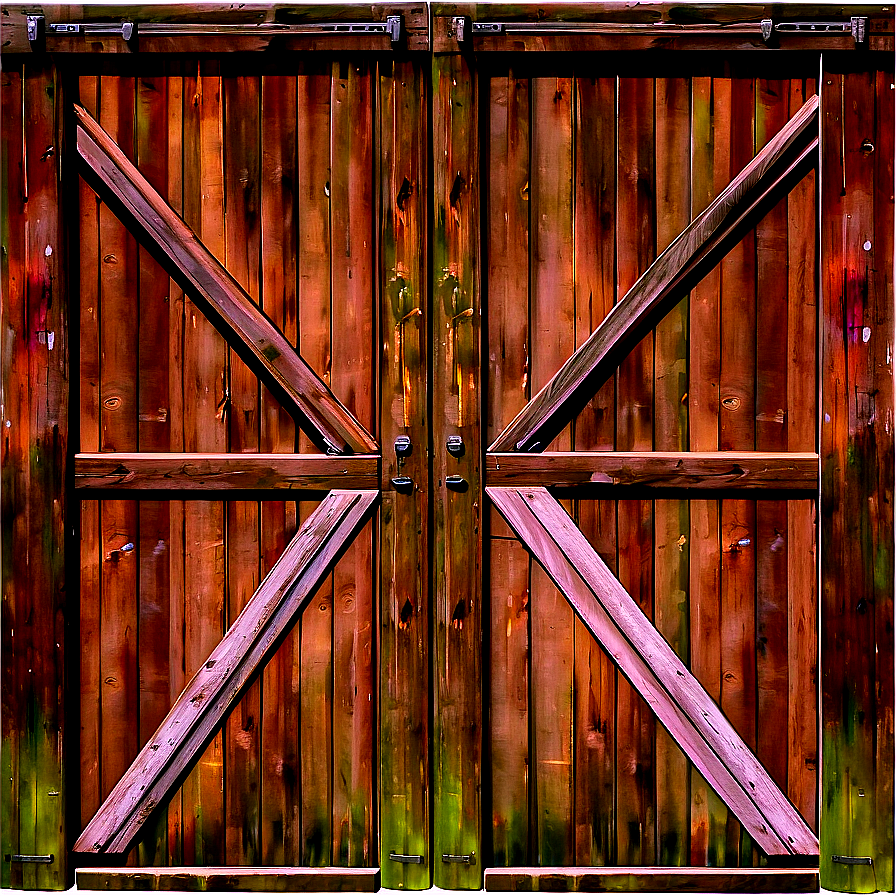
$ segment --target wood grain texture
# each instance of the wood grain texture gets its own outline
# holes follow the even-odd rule
[[[297,158],[299,123],[305,120],[297,105],[297,79],[291,76],[269,76],[261,79],[260,152],[261,308],[293,346],[298,342],[297,274],[303,262],[296,208],[297,195],[302,193],[304,180]],[[301,862],[300,741],[300,642],[303,623],[300,619],[266,667],[262,676],[260,816],[261,862],[276,865]],[[273,567],[296,529],[296,503],[264,501],[260,507],[260,555],[262,576]],[[259,445],[264,452],[289,453],[297,451],[297,430],[284,405],[264,387],[261,392]],[[303,216],[309,235],[319,228],[320,199],[316,204],[305,198]],[[321,146],[326,144],[329,114],[325,114],[323,132],[308,144],[307,158],[319,159]],[[309,238],[306,252],[318,254],[319,243]],[[325,298],[329,300],[328,277],[321,277]]]
[[[697,766],[738,815],[753,837],[769,855],[817,855],[817,840],[720,711],[602,561],[559,504],[543,489],[488,489],[489,496],[536,558],[544,565],[584,622],[610,653],[637,690]]]
[[[334,71],[332,90],[331,168],[330,176],[332,320],[331,385],[349,409],[369,432],[376,432],[376,366],[374,359],[377,312],[375,297],[376,246],[374,209],[376,190],[373,162],[376,64],[353,60],[344,72]],[[373,760],[375,753],[374,702],[375,679],[374,648],[373,525],[368,523],[333,570],[333,774],[330,864],[368,867],[373,861],[375,782]]]
[[[104,452],[95,454],[78,454],[75,458],[75,487],[87,491],[135,491],[134,498],[140,500],[140,490],[196,493],[204,491],[315,491],[341,487],[360,489],[376,487],[379,477],[379,458],[374,455],[330,456],[326,455],[155,453]]]
[[[701,279],[742,237],[747,227],[764,211],[769,198],[777,198],[814,163],[813,132],[817,117],[817,103],[810,99],[775,138],[755,157],[642,275],[594,334],[572,357],[491,446],[489,450],[540,450],[606,379],[619,360],[669,304]]]
[[[433,550],[433,649],[434,653],[433,708],[433,883],[444,888],[479,888],[482,863],[450,862],[444,856],[481,856],[482,689],[482,500],[480,458],[480,354],[479,135],[477,82],[467,60],[459,56],[434,57],[432,72],[434,170],[432,208],[434,225],[431,262],[433,289],[433,382],[432,404]],[[458,458],[445,449],[449,435],[461,436],[466,450]],[[465,486],[449,487],[448,476],[462,476]]]
[[[691,128],[691,83],[689,78],[657,78],[655,88],[656,250],[662,252],[689,223],[691,206],[690,184]],[[687,500],[663,500],[654,502],[654,598],[656,627],[686,664],[689,659],[688,604],[690,515]],[[686,297],[657,325],[654,340],[654,449],[684,451],[688,446],[688,331],[689,303]],[[687,759],[664,730],[656,730],[656,787],[657,863],[668,866],[688,864],[689,829],[688,802],[681,795],[689,790],[689,769]]]
[[[574,160],[574,225],[575,347],[580,347],[609,313],[615,301],[616,203],[616,159],[617,79],[579,77],[575,81]],[[615,732],[616,670],[609,658],[577,617],[575,621],[574,717],[575,859],[579,865],[608,864],[615,861]],[[578,452],[615,448],[615,378],[610,378],[578,415],[573,423],[574,447]],[[579,500],[576,519],[583,532],[614,570],[616,566],[617,523],[616,504],[612,499]]]
[[[540,76],[531,80],[531,163],[529,195],[531,248],[529,262],[530,372],[532,392],[543,387],[573,351],[575,343],[573,136],[574,82],[572,78]],[[530,779],[534,788],[533,860],[549,864],[569,863],[574,859],[573,714],[575,635],[574,616],[561,594],[539,566],[530,567],[531,689],[531,746]],[[561,432],[551,447],[560,450],[572,448],[570,427]]]
[[[692,867],[678,869],[643,867],[592,868],[567,868],[557,867],[490,869],[485,874],[485,891],[527,892],[532,891],[565,892],[726,892],[767,892],[771,893],[794,892],[814,893],[818,890],[818,869],[719,869]]]
[[[546,452],[532,455],[491,453],[486,456],[487,484],[500,487],[534,485],[563,488],[609,487],[614,490],[630,487],[690,489],[701,491],[736,489],[775,489],[814,492],[818,484],[818,455],[813,452],[764,452],[742,451],[709,452],[631,451],[609,452],[579,451],[575,452]]]
[[[383,445],[388,446],[381,467],[382,508],[380,517],[379,566],[379,811],[378,852],[383,884],[388,888],[427,889],[431,884],[432,862],[429,844],[430,782],[430,561],[429,396],[428,360],[431,332],[427,298],[429,261],[426,231],[430,205],[427,170],[428,148],[422,137],[428,126],[427,84],[431,76],[429,62],[407,60],[380,66],[376,101],[380,180],[380,315],[383,345],[380,386],[380,422]],[[411,455],[399,461],[392,447],[400,434],[411,439]],[[424,864],[402,864],[389,859],[390,853],[424,856]],[[411,493],[397,491],[390,480],[403,474],[415,483]]]
[[[78,151],[83,162],[82,171],[97,191],[136,232],[147,247],[190,294],[242,358],[288,406],[322,449],[340,453],[351,451],[369,452],[377,448],[373,439],[332,394],[326,384],[317,377],[276,327],[256,309],[250,298],[186,223],[179,219],[83,108],[78,106]]]
[[[529,397],[529,289],[530,79],[515,76],[511,68],[490,79],[488,101],[488,231],[486,252],[488,295],[487,319],[488,369],[484,415],[485,439],[490,442],[524,405]],[[492,828],[492,862],[498,866],[530,861],[530,848],[529,711],[529,559],[497,512],[491,507],[488,514],[488,610],[491,626],[489,645],[489,711],[490,785]]]
[[[0,215],[3,353],[0,375],[4,428],[2,447],[2,638],[4,686],[0,755],[3,835],[0,879],[5,887],[63,889],[67,884],[65,782],[63,755],[66,715],[58,694],[65,693],[65,630],[66,594],[77,588],[76,580],[67,582],[65,568],[67,533],[71,529],[64,487],[68,446],[69,339],[66,264],[68,255],[62,223],[64,193],[59,178],[59,154],[46,149],[61,146],[61,118],[56,117],[56,104],[68,101],[56,70],[49,63],[30,62],[14,75],[5,70],[0,82],[3,104],[3,201]],[[5,856],[10,852],[54,854],[53,864],[33,866],[11,865]]]
[[[186,66],[191,73],[183,82],[183,217],[204,241],[213,257],[222,263],[225,251],[224,202],[223,101],[219,62]],[[225,631],[226,578],[224,505],[218,502],[200,502],[189,507],[184,517],[184,677],[189,679],[199,670]],[[190,299],[186,300],[183,346],[183,434],[185,450],[219,452],[226,450],[228,438],[227,409],[228,351],[225,341]],[[223,862],[225,852],[224,759],[223,733],[215,735],[183,784],[183,830],[184,860],[198,864]]]
[[[239,868],[229,866],[200,868],[188,867],[141,868],[130,871],[112,868],[78,869],[76,876],[77,887],[86,890],[136,890],[205,892],[378,892],[380,884],[380,871],[375,868],[305,868],[268,866]]]
[[[892,339],[893,321],[892,242],[893,212],[893,105],[889,74],[845,71],[826,58],[821,83],[823,153],[819,175],[821,194],[822,349],[821,430],[821,709],[822,713],[821,880],[825,888],[863,892],[893,887],[892,761],[893,727],[892,700],[893,526],[892,509],[894,468]],[[835,863],[831,855],[870,857],[872,866]],[[862,148],[867,139],[875,149]]]
[[[720,623],[720,551],[719,502],[708,500],[690,501],[689,629],[690,633],[690,669],[717,703],[721,694]],[[721,361],[720,348],[720,267],[715,267],[692,290],[689,300],[689,332],[706,334],[704,338],[693,339],[689,346],[689,444],[693,451],[716,451],[719,446],[719,429]],[[728,176],[727,151],[721,138],[727,132],[730,107],[715,90],[712,77],[692,77],[691,176],[691,217],[703,213],[724,187]],[[690,802],[690,865],[725,865],[724,844],[727,809],[697,770],[692,768]],[[721,136],[717,143],[713,138],[716,132]]]
[[[347,492],[333,491],[305,523],[230,629],[186,687],[159,728],[78,839],[75,852],[121,856],[138,836],[145,822],[181,781],[247,686],[268,659],[342,551],[372,510],[378,494],[374,491]]]

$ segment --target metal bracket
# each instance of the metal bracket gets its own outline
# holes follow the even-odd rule
[[[51,864],[54,860],[54,855],[7,855],[5,857],[6,861],[13,863],[22,863]]]
[[[47,24],[44,16],[27,16],[27,32],[29,41],[33,47],[46,33],[55,34],[83,34],[106,35],[119,35],[126,42],[131,41],[137,33],[137,25],[131,21],[117,22],[72,23],[68,22]]]
[[[404,458],[410,455],[412,450],[412,444],[410,438],[405,435],[399,435],[394,442],[394,448],[397,458]]]
[[[461,864],[470,866],[475,864],[475,852],[468,855],[460,855],[442,854],[442,860],[444,863],[455,864]]]
[[[871,857],[856,857],[837,855],[832,855],[831,858],[832,862],[847,865],[865,865],[869,866],[873,865],[873,861]]]
[[[336,33],[359,34],[389,34],[392,44],[397,44],[401,39],[402,15],[387,16],[385,23],[325,23],[320,26],[322,31]]]
[[[450,475],[445,478],[445,483],[446,487],[452,490],[461,492],[466,491],[468,484],[466,479],[459,475]]]
[[[469,20],[467,16],[452,16],[448,32],[448,37],[454,37],[459,44],[464,44],[464,42],[469,40],[470,35],[469,28]]]
[[[407,864],[424,864],[424,857],[421,855],[411,855],[397,854],[394,852],[390,852],[389,856],[390,860],[400,863]]]
[[[452,435],[448,437],[446,444],[446,448],[449,454],[456,458],[459,458],[463,456],[465,452],[465,448],[463,438],[459,435]]]
[[[405,493],[409,493],[413,492],[414,486],[413,480],[407,476],[399,476],[391,478],[390,482],[397,491]]]
[[[773,23],[772,19],[763,19],[760,24],[762,36],[765,41],[770,41],[774,32],[793,34],[809,34],[813,35],[826,34],[851,34],[857,47],[866,42],[868,17],[852,16],[849,21],[831,22],[808,21],[786,22]]]

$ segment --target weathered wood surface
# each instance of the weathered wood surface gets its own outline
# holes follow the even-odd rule
[[[523,867],[487,870],[485,874],[485,891],[531,892],[536,891],[561,892],[694,892],[771,893],[794,892],[814,893],[818,891],[818,869],[752,869],[687,867],[676,869],[665,867],[619,867],[612,868]]]
[[[376,491],[332,491],[303,526],[230,629],[186,687],[158,729],[77,840],[75,852],[97,855],[122,856],[139,836],[148,818],[173,792],[216,731],[251,679],[255,677],[344,549],[371,512],[377,497]]]
[[[55,111],[67,99],[59,72],[44,60],[0,74],[3,116],[0,179],[0,221],[3,348],[0,375],[3,438],[0,447],[2,462],[2,701],[0,705],[0,886],[27,889],[65,889],[68,885],[66,755],[73,740],[65,725],[77,726],[60,697],[69,688],[68,634],[77,612],[68,603],[77,586],[77,553],[68,540],[73,527],[67,492],[70,323],[66,270],[71,247],[66,245],[63,200],[71,203],[65,214],[77,215],[78,192],[64,190],[60,179],[62,118]],[[11,864],[7,856],[18,854],[54,855],[51,864]]]
[[[813,452],[769,452],[737,451],[715,452],[630,451],[608,452],[577,451],[573,452],[546,452],[537,454],[493,453],[486,454],[486,480],[489,486],[503,487],[533,485],[563,488],[581,488],[590,486],[670,488],[706,491],[737,489],[781,490],[815,492],[818,486],[818,455]]]
[[[385,449],[381,465],[379,662],[381,671],[379,689],[379,856],[383,885],[389,888],[426,889],[431,885],[431,852],[429,847],[430,789],[430,567],[429,408],[428,347],[432,332],[427,310],[428,248],[425,237],[430,206],[427,171],[428,147],[424,137],[428,120],[426,93],[431,72],[428,62],[403,61],[380,67],[377,92],[377,138],[380,149],[380,314],[383,349],[380,370],[380,432]],[[394,450],[395,439],[403,434],[411,440],[410,455],[399,460]],[[406,864],[393,861],[389,854],[424,856],[424,864]],[[391,481],[402,475],[413,481],[412,491],[397,489]]]
[[[102,490],[123,491],[158,490],[184,492],[212,491],[298,490],[365,489],[379,487],[379,457],[372,455],[333,456],[328,455],[156,453],[103,452],[75,455],[75,488],[84,491]]]
[[[572,355],[554,377],[492,444],[490,451],[542,451],[561,428],[577,413],[630,349],[673,300],[677,300],[706,273],[733,247],[772,200],[776,200],[814,165],[818,101],[813,97],[793,116],[787,126],[757,155],[642,275],[586,343]]]
[[[336,453],[376,451],[376,443],[363,426],[349,413],[276,327],[257,308],[246,293],[195,234],[152,187],[83,107],[74,109],[78,123],[77,143],[83,174],[106,203],[110,205],[202,309],[239,355],[293,412],[317,444],[325,450]]]
[[[822,223],[820,242],[822,280],[821,439],[821,696],[822,702],[821,881],[824,888],[862,893],[893,888],[893,514],[894,462],[892,340],[894,317],[893,286],[893,191],[894,121],[891,65],[884,71],[854,71],[825,59],[821,84],[823,154],[820,172]],[[869,858],[873,864],[846,864],[834,861],[833,856]]]
[[[482,702],[481,649],[482,611],[482,492],[480,468],[480,399],[479,146],[477,80],[467,60],[454,55],[434,57],[432,68],[432,136],[434,157],[440,160],[434,169],[432,203],[433,237],[431,263],[433,290],[432,456],[429,467],[433,491],[433,700],[433,883],[438,887],[474,889],[481,885]],[[449,453],[445,445],[450,436],[460,436],[465,447],[459,457]],[[470,863],[447,861],[444,856],[476,856]],[[463,479],[460,485],[449,485],[451,476]]]
[[[240,7],[211,2],[200,4],[172,3],[163,10],[129,5],[111,5],[98,9],[86,5],[38,4],[21,9],[9,8],[0,23],[0,45],[4,54],[33,52],[27,39],[26,14],[44,15],[48,23],[67,22],[136,22],[138,37],[129,47],[119,35],[48,35],[44,48],[55,53],[101,53],[122,54],[181,53],[188,54],[225,53],[234,51],[269,53],[320,51],[337,52],[377,51],[394,53],[389,35],[375,35],[327,33],[302,33],[302,27],[317,22],[383,22],[389,15],[401,15],[403,19],[402,50],[423,51],[430,49],[428,8],[418,3],[338,3],[304,7],[277,3],[263,3]],[[166,34],[163,25],[198,25],[185,34]],[[298,32],[288,36],[283,34],[284,25],[293,27]],[[235,26],[246,30],[240,35],[232,34]]]
[[[543,489],[489,489],[488,494],[524,543],[554,579],[572,605],[643,698],[767,854],[785,856],[818,856],[818,841],[716,705],[644,615],[557,502]]]
[[[132,870],[109,868],[77,869],[76,883],[79,890],[127,891],[134,890],[198,892],[376,892],[380,889],[380,871],[376,868],[345,868],[341,867],[299,868],[290,866],[234,867],[144,867]]]

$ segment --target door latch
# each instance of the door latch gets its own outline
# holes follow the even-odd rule
[[[393,861],[405,864],[424,864],[424,857],[420,855],[397,854],[394,852],[390,851],[389,858]]]
[[[442,854],[442,860],[444,863],[455,864],[461,864],[471,866],[475,864],[475,852],[467,855],[460,855]]]
[[[67,22],[47,24],[44,16],[30,15],[26,17],[27,25],[27,32],[29,43],[34,47],[46,33],[55,34],[70,34],[115,35],[121,36],[126,43],[131,41],[137,33],[137,24],[131,21],[117,22],[105,22],[75,23]]]

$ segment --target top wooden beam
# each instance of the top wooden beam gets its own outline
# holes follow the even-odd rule
[[[818,99],[812,96],[790,121],[653,263],[592,334],[489,447],[489,452],[542,451],[604,383],[628,352],[663,315],[724,257],[754,223],[816,163]]]
[[[411,51],[428,51],[430,44],[428,10],[425,3],[347,3],[324,5],[274,3],[240,4],[204,3],[85,5],[41,4],[4,6],[0,22],[0,46],[3,54],[34,52],[27,37],[26,15],[42,15],[47,23],[132,21],[137,24],[137,38],[128,43],[116,35],[72,34],[46,35],[43,48],[55,54],[126,54],[185,53],[194,54],[240,52],[280,54],[287,51],[368,51],[395,52],[389,36],[380,34],[348,34],[310,29],[305,32],[277,33],[276,26],[312,26],[324,22],[382,22],[392,15],[402,15],[402,38],[399,47]],[[158,25],[198,25],[196,32],[173,34],[158,30]]]
[[[311,440],[327,454],[361,453],[374,455],[379,450],[375,440],[342,404],[244,290],[122,152],[116,144],[83,107],[75,106],[78,154],[82,162],[82,173],[100,197],[193,299],[241,358],[266,384],[293,415]]]

